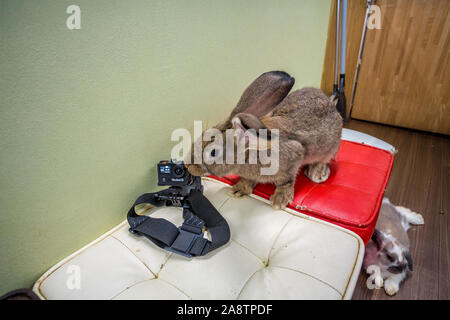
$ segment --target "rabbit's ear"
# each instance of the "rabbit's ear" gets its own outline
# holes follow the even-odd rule
[[[273,133],[255,116],[251,114],[244,113],[240,113],[235,116],[231,121],[232,125],[235,130],[236,137],[237,139],[237,143],[244,143],[247,149],[252,149],[265,150],[271,148],[271,142],[273,138]]]
[[[232,112],[229,118],[231,120],[239,113],[243,113],[243,112],[254,115],[258,118],[267,114],[275,108],[288,94],[294,84],[295,79],[285,72],[279,71],[271,71],[263,74],[251,83],[244,92],[235,108]]]
[[[413,271],[413,261],[411,255],[409,251],[407,251],[405,256],[408,264],[408,268],[411,270],[409,271]]]

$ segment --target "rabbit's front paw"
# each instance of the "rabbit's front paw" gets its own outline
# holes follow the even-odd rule
[[[277,188],[274,193],[270,198],[273,210],[285,209],[288,203],[292,202],[293,198],[294,191],[293,189],[293,185],[289,184],[288,186],[284,186],[278,187]]]
[[[231,197],[235,197],[240,198],[247,195],[251,194],[255,185],[255,183],[249,180],[248,180],[241,178],[241,180],[233,186],[229,194]]]
[[[326,181],[328,178],[330,173],[330,169],[328,164],[326,163],[322,163],[318,163],[310,164],[306,169],[304,173],[310,180],[316,183],[320,183]]]
[[[386,280],[384,284],[384,288],[387,295],[392,296],[396,294],[399,290],[399,284],[394,281]]]

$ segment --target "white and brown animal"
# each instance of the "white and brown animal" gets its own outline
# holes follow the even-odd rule
[[[376,271],[374,280],[374,283],[379,287],[384,287],[385,292],[389,295],[394,295],[398,292],[401,283],[413,269],[413,263],[410,252],[410,243],[407,231],[411,224],[416,225],[424,225],[424,219],[421,215],[401,206],[394,206],[388,199],[384,197],[379,216],[374,233],[366,248],[363,264],[363,268],[369,273]]]

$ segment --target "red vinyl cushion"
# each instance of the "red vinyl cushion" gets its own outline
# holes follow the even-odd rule
[[[301,172],[296,179],[294,201],[287,206],[301,213],[321,219],[343,227],[352,231],[359,235],[366,244],[372,235],[375,227],[384,192],[389,178],[393,163],[393,155],[388,151],[360,143],[343,140],[336,156],[330,163],[330,175],[327,181],[318,184],[311,181]],[[274,184],[258,184],[252,192],[256,195],[269,200],[275,189]],[[223,182],[233,185],[239,181],[240,177],[235,175],[230,175],[223,177],[210,176]]]

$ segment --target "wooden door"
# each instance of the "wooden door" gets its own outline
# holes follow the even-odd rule
[[[380,0],[376,2],[381,12],[381,29],[368,29],[352,115],[353,118],[440,133],[450,134],[450,0]],[[347,25],[348,31],[346,66],[346,94],[349,106],[353,81],[365,11],[365,0],[350,0]],[[331,94],[334,75],[335,4],[333,0],[322,83],[322,89]]]

